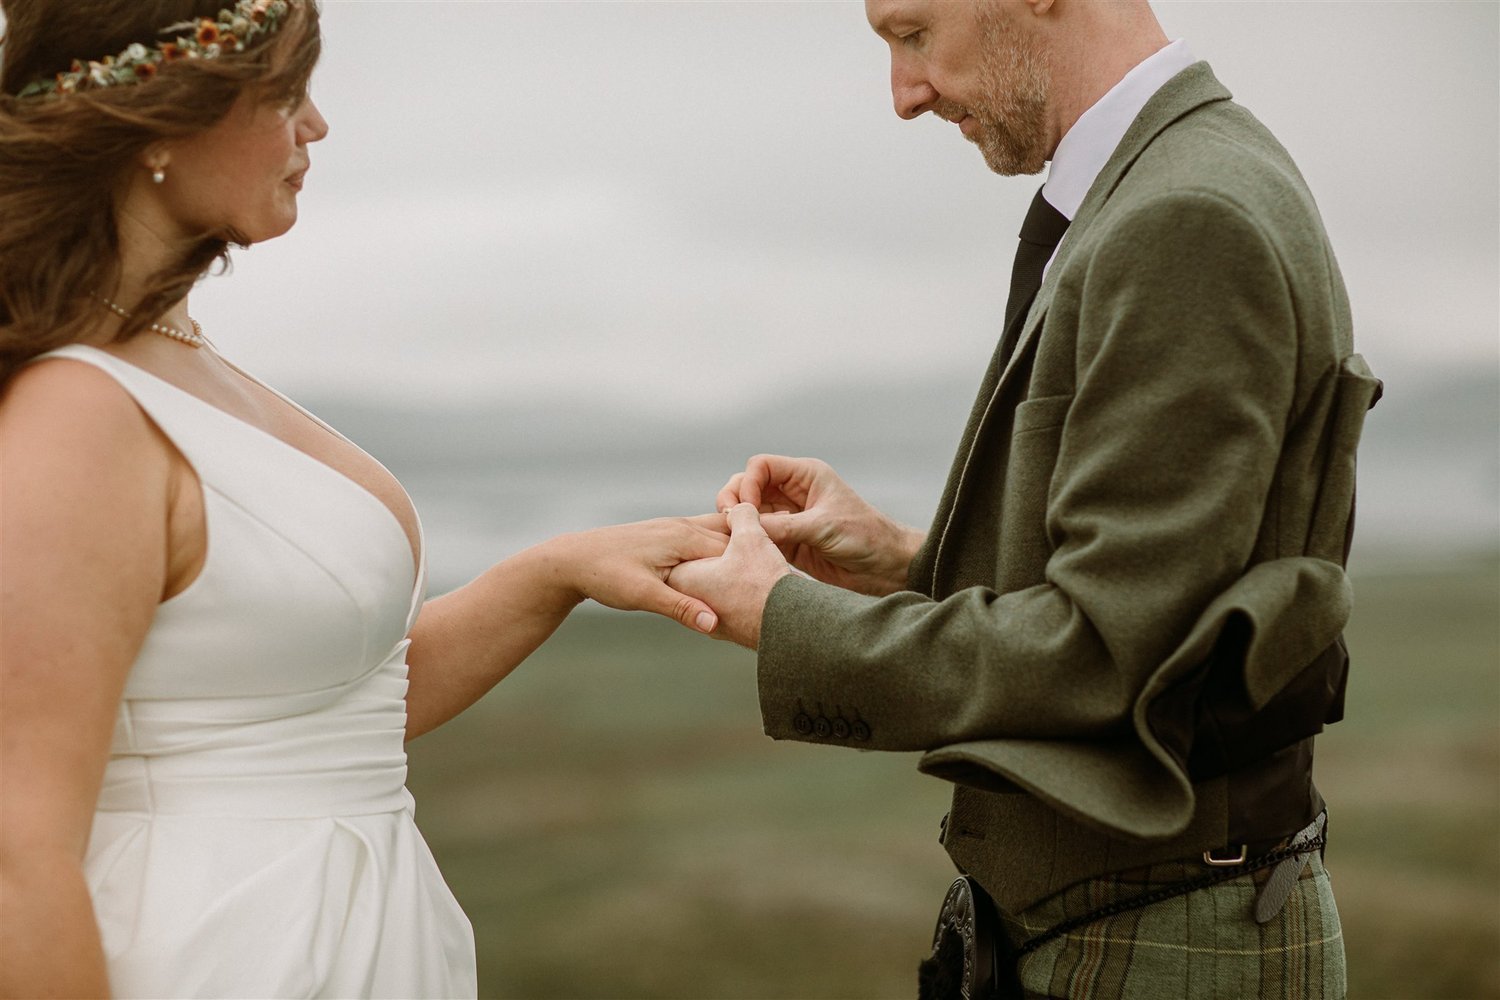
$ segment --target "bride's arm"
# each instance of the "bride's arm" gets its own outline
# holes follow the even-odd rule
[[[84,854],[125,678],[142,642],[166,582],[171,456],[164,441],[125,393],[101,372],[76,362],[47,361],[13,376],[0,398],[0,777],[0,996],[106,996],[108,989],[104,956],[83,869]]]
[[[673,590],[663,581],[678,562],[722,554],[728,539],[724,516],[715,514],[692,518],[666,518],[559,536],[501,562],[464,587],[425,603],[411,632],[406,736],[408,740],[439,726],[472,704],[547,639],[573,608],[587,597],[617,609],[653,611],[702,632],[712,632],[717,620],[707,604]]]

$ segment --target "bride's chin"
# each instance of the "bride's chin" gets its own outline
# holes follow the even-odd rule
[[[293,229],[297,221],[297,213],[294,208],[282,220],[250,233],[239,234],[231,241],[243,246],[251,246],[281,237]]]

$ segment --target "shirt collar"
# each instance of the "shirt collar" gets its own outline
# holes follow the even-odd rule
[[[1150,99],[1167,81],[1197,61],[1181,39],[1170,43],[1134,67],[1112,88],[1083,114],[1061,140],[1053,156],[1043,193],[1046,200],[1071,221],[1079,209],[1088,191],[1133,122]]]

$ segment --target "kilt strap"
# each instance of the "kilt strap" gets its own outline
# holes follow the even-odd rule
[[[1157,888],[1127,899],[1117,900],[1055,924],[1017,946],[1014,952],[1016,959],[1030,953],[1050,941],[1102,919],[1145,907],[1258,871],[1274,867],[1323,849],[1327,840],[1321,831],[1321,816],[1318,822],[1320,832],[1304,840],[1300,835],[1290,843],[1246,860],[1238,865],[1220,867],[1203,875]]]

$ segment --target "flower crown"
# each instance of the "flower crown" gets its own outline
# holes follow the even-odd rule
[[[163,65],[181,60],[210,59],[243,52],[278,29],[291,9],[288,0],[237,0],[234,6],[220,11],[215,17],[182,22],[163,29],[158,33],[186,32],[172,41],[164,41],[151,48],[139,43],[132,44],[120,54],[85,63],[74,59],[69,71],[29,84],[17,97],[57,97],[83,90],[143,83],[154,78]]]

